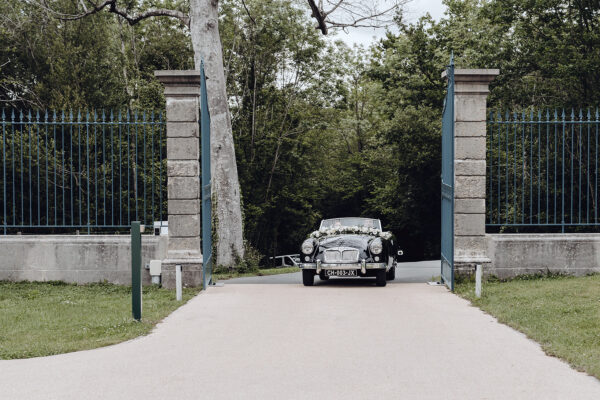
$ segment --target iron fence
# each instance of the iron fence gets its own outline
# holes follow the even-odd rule
[[[532,227],[537,232],[594,231],[600,226],[598,211],[598,155],[599,113],[588,110],[576,112],[532,110],[520,113],[490,112],[487,128],[487,221],[488,230],[497,230],[505,232],[526,230]]]
[[[2,192],[0,211],[2,217],[1,226],[5,234],[20,231],[26,233],[63,233],[81,229],[85,231],[128,230],[135,219],[147,226],[166,217],[166,133],[162,113],[121,111],[64,112],[16,111],[2,111],[0,125],[2,140],[2,181],[0,185]]]

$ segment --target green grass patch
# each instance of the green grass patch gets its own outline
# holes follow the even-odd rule
[[[524,333],[530,338],[540,343],[545,353],[563,359],[576,369],[600,378],[600,274],[582,277],[573,277],[549,275],[548,276],[522,277],[503,282],[497,280],[484,282],[481,299],[474,298],[474,282],[464,282],[456,284],[456,293],[469,300],[475,305],[497,318],[500,322],[510,326]]]
[[[279,268],[258,269],[254,271],[244,272],[240,272],[236,270],[231,271],[224,269],[216,269],[213,274],[214,280],[225,280],[229,279],[242,277],[261,276],[282,274],[299,272],[301,268],[295,267],[285,267]]]
[[[156,324],[199,292],[200,288],[184,288],[183,293],[183,302],[175,301],[175,291],[154,287],[144,287],[142,320],[138,322],[133,319],[131,313],[131,287],[108,284],[75,285],[58,282],[20,282],[16,283],[0,281],[0,359],[16,359],[50,355],[100,347],[117,343],[149,333]]]

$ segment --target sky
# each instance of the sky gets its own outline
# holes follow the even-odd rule
[[[443,15],[445,8],[442,4],[442,0],[413,0],[405,6],[405,17],[408,22],[413,22],[428,12],[435,20],[439,20]],[[367,47],[376,40],[384,36],[385,32],[385,29],[359,28],[349,28],[348,33],[340,32],[335,37],[341,39],[350,46],[356,44],[360,45],[361,44]],[[369,0],[361,0],[365,1]]]

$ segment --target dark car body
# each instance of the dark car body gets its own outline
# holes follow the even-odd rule
[[[312,285],[314,281],[314,276],[319,276],[322,280],[326,280],[331,276],[375,277],[379,286],[384,286],[387,280],[394,279],[396,262],[396,257],[400,254],[394,237],[389,233],[380,231],[380,221],[363,218],[341,218],[343,222],[350,220],[359,223],[366,221],[377,221],[368,227],[362,226],[341,226],[337,228],[326,229],[322,228],[312,233],[310,238],[304,241],[300,249],[301,267],[303,271],[303,283],[308,286]],[[312,251],[308,252],[312,245]]]

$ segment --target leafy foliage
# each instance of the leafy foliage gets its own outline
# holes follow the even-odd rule
[[[319,35],[303,5],[291,0],[221,0],[220,26],[242,195],[246,238],[251,245],[267,256],[297,252],[297,246],[323,217],[368,216],[383,219],[385,229],[396,233],[408,259],[438,258],[439,250],[441,114],[445,88],[441,75],[453,51],[458,68],[500,68],[501,74],[493,83],[489,100],[493,108],[594,106],[600,101],[599,5],[595,2],[570,2],[562,0],[446,0],[447,12],[439,22],[427,16],[410,23],[397,16],[397,30],[369,48],[352,48]],[[0,101],[12,107],[163,109],[162,86],[152,77],[155,69],[186,69],[194,67],[189,35],[176,20],[153,18],[131,27],[106,12],[79,21],[62,21],[28,2],[5,0],[0,8],[0,67]],[[186,10],[187,1],[130,1],[130,7],[141,10],[155,5]],[[48,2],[67,14],[77,5],[72,0],[55,0]]]

